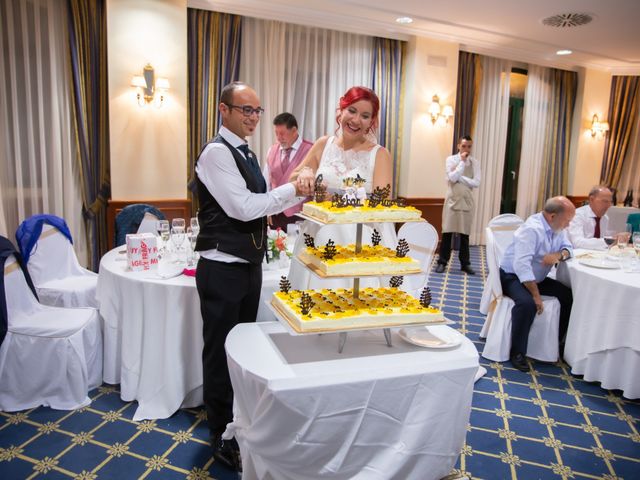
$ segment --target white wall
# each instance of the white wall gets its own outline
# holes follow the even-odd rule
[[[438,94],[441,105],[455,105],[459,44],[434,40],[413,36],[407,47],[407,68],[406,72],[403,123],[403,141],[400,164],[399,196],[413,198],[444,197],[446,190],[444,172],[445,158],[451,154],[453,132],[453,119],[444,127],[432,125],[428,111],[433,95]]]
[[[112,200],[169,199],[186,199],[187,131],[187,0],[107,0],[107,21],[111,171]],[[171,86],[162,108],[158,109],[153,106],[139,107],[136,102],[134,88],[129,86],[133,75],[142,75],[143,68],[148,62],[154,67],[156,76],[168,78]]]
[[[586,69],[582,69],[578,72],[579,78],[578,91],[572,133],[570,153],[568,195],[587,195],[591,187],[599,183],[600,172],[605,140],[592,138],[589,130],[592,122],[593,115],[597,114],[601,121],[609,120],[606,116],[608,111],[611,82],[611,74],[603,71]]]

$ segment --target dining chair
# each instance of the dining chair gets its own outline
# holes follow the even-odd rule
[[[16,256],[12,253],[3,264],[3,294],[6,301],[7,331],[0,348],[0,411],[16,411],[37,407],[41,405],[55,409],[72,410],[88,405],[91,401],[87,393],[102,384],[102,334],[98,311],[91,308],[62,308],[42,305],[30,288]]]
[[[491,219],[487,227],[491,231],[492,241],[492,247],[486,242],[485,250],[488,268],[490,273],[492,265],[499,265],[501,259],[506,249],[511,242],[514,234],[517,229],[524,221],[520,216],[513,214],[502,214]],[[480,304],[479,311],[483,314],[487,315],[492,298],[492,290],[489,283],[485,282]]]
[[[426,222],[407,222],[402,225],[398,231],[398,239],[406,239],[410,249],[408,253],[409,256],[420,262],[421,269],[423,273],[404,276],[403,282],[400,288],[418,299],[422,291],[428,284],[430,269],[432,261],[438,241],[438,234],[436,229],[430,224]]]
[[[27,259],[26,264],[30,275],[36,288],[40,302],[46,305],[61,307],[86,307],[97,308],[96,291],[98,275],[82,267],[79,262],[73,248],[71,236],[64,220],[59,217],[48,215],[33,216],[23,222],[16,233],[16,237],[20,245],[22,257]],[[24,241],[27,235],[30,235],[30,242]],[[32,221],[34,217],[41,222]]]
[[[489,272],[486,282],[486,287],[490,292],[490,301],[485,322],[479,336],[486,339],[485,346],[481,356],[490,360],[502,362],[509,359],[511,346],[511,311],[514,305],[513,300],[503,294],[499,272],[499,257],[495,253],[501,251],[502,246],[498,246],[495,237],[496,232],[503,232],[508,230],[498,230],[487,227],[485,231],[487,250],[494,253],[487,255],[487,261]],[[559,344],[558,338],[559,326],[560,304],[556,297],[542,296],[544,308],[543,312],[536,317],[530,329],[526,353],[528,357],[547,362],[554,362],[558,360]]]
[[[631,233],[640,232],[640,213],[630,213],[627,218],[626,223],[631,225],[632,231]]]
[[[125,244],[126,240],[126,235],[132,233],[137,233],[144,218],[146,213],[152,213],[156,218],[156,220],[165,220],[166,218],[162,212],[154,206],[140,203],[128,205],[119,212],[115,219],[115,247]]]

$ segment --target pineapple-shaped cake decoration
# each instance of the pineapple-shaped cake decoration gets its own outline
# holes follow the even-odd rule
[[[371,242],[373,246],[377,246],[380,244],[381,238],[380,233],[375,229],[374,228],[371,238]]]
[[[303,315],[308,315],[315,304],[312,299],[310,295],[304,292],[303,292],[301,296],[300,305],[301,311]]]
[[[405,257],[408,252],[409,252],[410,248],[406,240],[404,239],[399,239],[396,250],[396,256],[400,258],[401,258]]]
[[[319,174],[316,178],[314,184],[314,201],[319,203],[324,201],[326,195],[327,187],[323,183],[323,175]]]
[[[322,258],[326,260],[330,260],[334,258],[337,253],[337,250],[333,241],[330,238],[324,248],[324,251],[322,255]]]
[[[390,287],[394,288],[398,288],[402,285],[403,281],[403,276],[392,276],[389,283]]]
[[[311,237],[308,233],[304,233],[304,242],[306,246],[314,249],[316,248],[314,240],[314,237]]]
[[[420,303],[424,308],[428,308],[431,304],[432,298],[431,292],[429,287],[425,287],[421,293],[420,298]]]
[[[280,291],[284,293],[289,293],[289,292],[291,288],[291,284],[287,277],[282,275],[279,283]]]
[[[388,183],[387,186],[383,188],[379,187],[375,187],[372,193],[369,198],[369,206],[374,207],[382,203],[387,200],[391,191],[391,187]]]

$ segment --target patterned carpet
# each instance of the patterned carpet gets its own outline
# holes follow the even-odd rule
[[[469,477],[475,479],[516,479],[623,478],[628,480],[640,478],[640,436],[638,429],[640,402],[624,400],[618,392],[607,391],[571,375],[567,364],[535,364],[534,370],[526,374],[511,368],[509,364],[490,363],[481,359],[481,363],[489,372],[475,384],[471,417],[466,443],[451,478]],[[105,385],[91,393],[92,405],[76,411],[59,411],[41,408],[11,414],[0,412],[0,479],[105,479],[114,478],[199,479],[212,478],[222,480],[239,478],[214,464],[209,454],[208,435],[203,409],[182,410],[165,420],[135,422],[131,420],[136,404],[121,402],[117,387]],[[472,247],[472,263],[478,274],[470,277],[460,272],[455,260],[444,274],[431,274],[430,281],[434,300],[456,324],[457,328],[471,339],[481,352],[484,344],[477,338],[485,318],[477,312],[485,276],[484,249]]]

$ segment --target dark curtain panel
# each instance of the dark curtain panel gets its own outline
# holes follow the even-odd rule
[[[198,207],[197,202],[195,176],[195,162],[203,145],[216,134],[219,127],[218,103],[221,90],[228,83],[238,80],[239,75],[241,40],[241,16],[188,8],[188,96],[189,100],[188,111],[188,193],[194,214]]]
[[[640,76],[613,76],[609,103],[608,120],[610,128],[606,138],[600,177],[600,183],[617,189],[619,182],[632,132],[638,113],[637,108],[640,91]]]
[[[457,153],[457,149],[458,139],[464,135],[473,135],[472,131],[475,121],[477,110],[480,80],[482,75],[482,71],[480,55],[468,52],[460,51],[459,55],[458,76],[457,81],[455,113],[454,118],[454,130],[452,150],[453,154]]]
[[[110,163],[109,140],[106,17],[106,0],[68,0],[69,18],[69,47],[71,59],[72,94],[72,110],[76,133],[76,146],[78,153],[82,190],[83,212],[86,224],[90,263],[93,270],[97,271],[100,259],[108,247],[106,216],[107,201],[110,196]]]
[[[399,161],[401,150],[401,134],[402,104],[404,92],[403,73],[403,62],[406,49],[406,41],[386,39],[374,37],[374,55],[372,67],[372,88],[380,98],[380,108],[379,143],[387,148],[391,155],[393,163],[393,191],[397,193],[398,171]]]
[[[563,195],[567,194],[568,180],[569,152],[572,120],[574,111],[577,89],[577,73],[563,70],[552,69],[552,97],[549,107],[549,119],[546,138],[545,156],[538,199],[538,207],[541,208],[547,198],[558,195]]]

